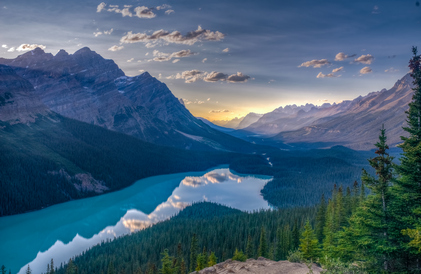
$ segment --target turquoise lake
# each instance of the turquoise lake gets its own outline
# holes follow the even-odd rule
[[[33,212],[0,218],[0,263],[11,269],[13,273],[25,273],[28,263],[34,274],[45,272],[52,257],[56,266],[66,262],[72,257],[103,241],[143,229],[155,223],[169,218],[193,202],[204,201],[212,201],[245,211],[271,208],[261,195],[260,191],[271,178],[267,176],[246,175],[233,173],[227,167],[219,167],[205,172],[192,172],[157,176],[139,180],[131,186],[119,191],[95,197],[63,203]]]

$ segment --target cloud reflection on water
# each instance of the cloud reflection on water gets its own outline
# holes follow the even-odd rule
[[[261,179],[250,176],[243,177],[232,173],[227,169],[216,169],[205,174],[199,177],[189,176],[184,178],[169,198],[165,202],[158,205],[152,213],[146,214],[136,209],[129,209],[114,226],[108,226],[92,237],[87,239],[77,235],[70,242],[66,244],[59,240],[46,251],[38,253],[35,259],[29,264],[34,273],[44,272],[47,265],[53,257],[57,266],[62,262],[67,262],[69,258],[81,253],[91,247],[102,242],[109,240],[147,228],[160,221],[166,220],[194,202],[203,201],[210,201],[220,203],[235,208],[246,211],[269,208],[268,204],[260,194],[260,191],[269,179]],[[24,273],[28,265],[24,265],[21,269],[19,273]],[[129,207],[133,205],[128,202],[125,206]],[[238,191],[240,187],[242,191]]]

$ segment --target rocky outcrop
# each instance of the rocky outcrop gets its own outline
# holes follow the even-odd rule
[[[0,120],[12,124],[33,122],[38,115],[44,115],[50,112],[48,108],[39,100],[31,83],[28,81],[17,75],[13,69],[4,65],[0,65]]]
[[[26,79],[34,86],[36,93],[44,104],[53,111],[70,118],[104,127],[108,129],[131,135],[152,143],[190,149],[190,148],[213,149],[208,144],[216,141],[225,151],[233,148],[226,144],[232,141],[233,137],[224,134],[212,129],[194,117],[166,86],[146,72],[136,77],[129,77],[111,60],[106,60],[95,52],[86,47],[77,51],[73,54],[69,54],[63,50],[59,51],[55,56],[38,48],[21,55],[14,59],[0,59],[0,64],[6,64],[13,68],[18,75]]]
[[[193,272],[191,273],[210,274],[226,274],[230,273],[245,274],[263,274],[261,273],[270,274],[303,274],[312,273],[317,274],[321,273],[322,269],[314,264],[311,267],[313,272],[310,272],[309,268],[306,264],[300,263],[292,263],[288,261],[278,261],[278,262],[259,257],[257,260],[253,259],[249,259],[245,262],[242,262],[230,260],[220,263],[211,267],[206,268],[198,272]]]

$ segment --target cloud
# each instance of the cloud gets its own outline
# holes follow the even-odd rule
[[[333,69],[332,72],[333,73],[335,73],[343,70],[344,67],[338,67],[340,68]]]
[[[171,53],[167,53],[159,52],[158,50],[154,50],[153,53],[154,58],[150,60],[161,62],[165,61],[169,61],[174,58],[182,58],[197,54],[197,53],[192,52],[189,50],[182,50],[177,52]]]
[[[379,8],[376,4],[373,8],[372,13],[373,14],[379,14],[380,13]]]
[[[97,6],[97,11],[98,13],[105,9],[106,5],[107,4],[103,2],[101,3]]]
[[[235,74],[228,76],[226,80],[229,82],[233,83],[246,82],[247,82],[248,79],[250,79],[250,76],[242,74],[241,72],[237,72],[237,74]]]
[[[206,75],[203,79],[204,81],[208,82],[212,82],[223,81],[227,79],[228,75],[221,72],[212,71],[212,72]]]
[[[137,16],[139,18],[148,18],[150,19],[156,17],[156,15],[152,10],[152,9],[145,6],[138,6],[140,7],[136,7],[134,10],[136,14],[134,15]]]
[[[168,15],[175,12],[174,10],[166,10],[165,13],[166,14]]]
[[[5,44],[4,44],[0,47],[7,49],[9,47]]]
[[[247,82],[251,77],[240,72],[236,74],[229,75],[221,72],[213,71],[209,73],[197,70],[192,70],[190,71],[185,71],[181,73],[167,77],[167,79],[184,79],[186,83],[192,83],[197,81],[202,80],[206,82],[211,82],[226,81],[232,83],[238,83]]]
[[[208,112],[210,113],[226,113],[231,111],[225,109],[223,110],[212,110]]]
[[[130,58],[132,59],[127,60],[127,62],[130,62],[134,61],[134,58]]]
[[[14,52],[15,51],[15,47],[12,47],[8,49],[7,52]]]
[[[171,6],[167,4],[162,4],[164,5],[157,6],[156,9],[159,10],[167,9],[171,8]]]
[[[205,63],[207,60],[207,58],[204,58],[202,61],[202,63]]]
[[[125,47],[123,46],[119,46],[115,45],[111,47],[107,50],[112,51],[118,51],[123,49]]]
[[[335,56],[335,61],[343,61],[348,58],[351,58],[356,56],[356,54],[348,55],[344,54],[346,53],[341,52],[339,53]]]
[[[37,48],[43,49],[43,50],[47,47],[43,45],[33,44],[21,44],[20,46],[16,48],[16,51],[26,51],[33,50]]]
[[[180,59],[176,59],[172,61],[172,63],[176,63],[180,61]]]
[[[95,32],[93,33],[95,37],[97,37],[103,34],[108,35],[109,35],[113,32],[113,28],[109,29],[111,30],[100,32],[102,31]]]
[[[225,49],[221,51],[225,53],[229,52],[229,48],[225,48]]]
[[[142,69],[138,71],[142,73],[146,71]]]
[[[385,72],[390,73],[394,72],[398,72],[399,70],[398,69],[394,69],[393,67],[390,68],[385,70]]]
[[[308,61],[303,63],[298,67],[308,67],[319,68],[325,65],[327,65],[331,63],[326,59],[322,59],[320,60],[316,60]]]
[[[364,64],[371,64],[373,62],[374,58],[372,55],[368,54],[366,55],[362,55],[359,57],[355,59],[354,58],[354,62],[358,62]]]
[[[163,29],[156,31],[150,35],[148,35],[145,33],[135,33],[129,32],[124,36],[120,40],[121,43],[135,43],[142,42],[151,47],[155,46],[159,42],[161,41],[169,43],[183,44],[192,45],[197,42],[205,40],[210,41],[218,41],[222,40],[226,35],[218,31],[213,32],[213,31],[203,29],[199,25],[197,30],[188,32],[186,35],[182,35],[179,31],[175,31],[171,32],[163,30]]]
[[[192,83],[202,78],[203,74],[203,72],[198,70],[191,70],[189,71],[185,71],[180,74],[180,73],[175,74],[177,75],[173,75],[165,78],[169,79],[184,79],[186,83]]]
[[[372,72],[372,69],[369,67],[367,66],[365,67],[360,70],[360,74],[367,74]]]
[[[320,72],[319,73],[316,77],[319,78],[328,78],[339,77],[342,75],[335,75],[335,73],[342,71],[344,67],[341,67],[333,69],[331,73],[327,74],[322,74],[324,73]]]

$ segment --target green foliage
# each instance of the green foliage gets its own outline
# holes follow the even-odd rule
[[[316,219],[316,227],[315,231],[317,239],[318,239],[319,243],[322,243],[324,235],[323,234],[323,230],[325,226],[326,220],[326,213],[327,207],[325,198],[323,193],[320,203],[320,204],[318,208]]]
[[[219,217],[217,213],[208,212],[213,218],[201,218],[191,215],[193,211],[202,215],[203,209],[197,210],[193,207],[200,207],[214,209],[220,208],[203,201],[185,209],[190,211],[189,215],[192,219],[176,217],[135,233],[121,237],[109,242],[105,242],[91,248],[82,255],[75,258],[72,262],[79,268],[79,274],[107,272],[107,264],[112,261],[117,272],[123,271],[129,273],[139,268],[144,272],[150,269],[152,265],[160,265],[161,259],[160,253],[167,248],[170,255],[175,255],[177,261],[181,258],[181,264],[185,263],[184,272],[178,273],[187,273],[186,267],[190,268],[190,260],[192,237],[196,233],[197,243],[197,255],[204,246],[215,254],[220,262],[232,258],[236,248],[242,249],[246,247],[249,234],[253,249],[253,254],[257,254],[257,250],[260,240],[260,231],[264,226],[268,246],[274,246],[277,240],[277,228],[284,232],[285,243],[292,243],[292,233],[291,229],[296,223],[299,231],[307,219],[314,221],[315,208],[301,208],[260,211],[249,213],[236,213]],[[291,244],[285,244],[285,257],[292,248]],[[56,273],[64,274],[68,266],[64,266]]]
[[[260,239],[258,249],[258,257],[267,257],[268,255],[268,246],[267,242],[266,233],[264,228],[262,225],[260,233]]]
[[[287,257],[287,259],[289,262],[298,263],[304,262],[305,260],[302,253],[298,250],[298,249],[294,251],[290,251]]]
[[[299,250],[302,254],[303,258],[307,260],[311,260],[316,261],[320,256],[320,250],[317,238],[311,226],[309,221],[307,221],[304,228],[305,229],[300,240]]]
[[[234,254],[234,257],[233,255],[232,260],[234,260],[244,262],[247,260],[247,256],[244,254],[242,250],[239,251],[236,247]]]
[[[217,258],[215,254],[216,253],[212,251],[209,257],[208,264],[207,266],[210,267],[216,264],[217,264]]]
[[[161,254],[162,257],[161,260],[162,267],[159,269],[159,273],[162,274],[173,274],[177,273],[177,269],[173,264],[174,258],[168,254],[168,249],[165,249]]]
[[[246,254],[247,258],[253,258],[254,256],[254,247],[251,235],[248,235],[247,239],[246,250]]]
[[[195,271],[197,265],[198,247],[198,241],[195,233],[193,236],[191,240],[190,251],[190,272]]]

